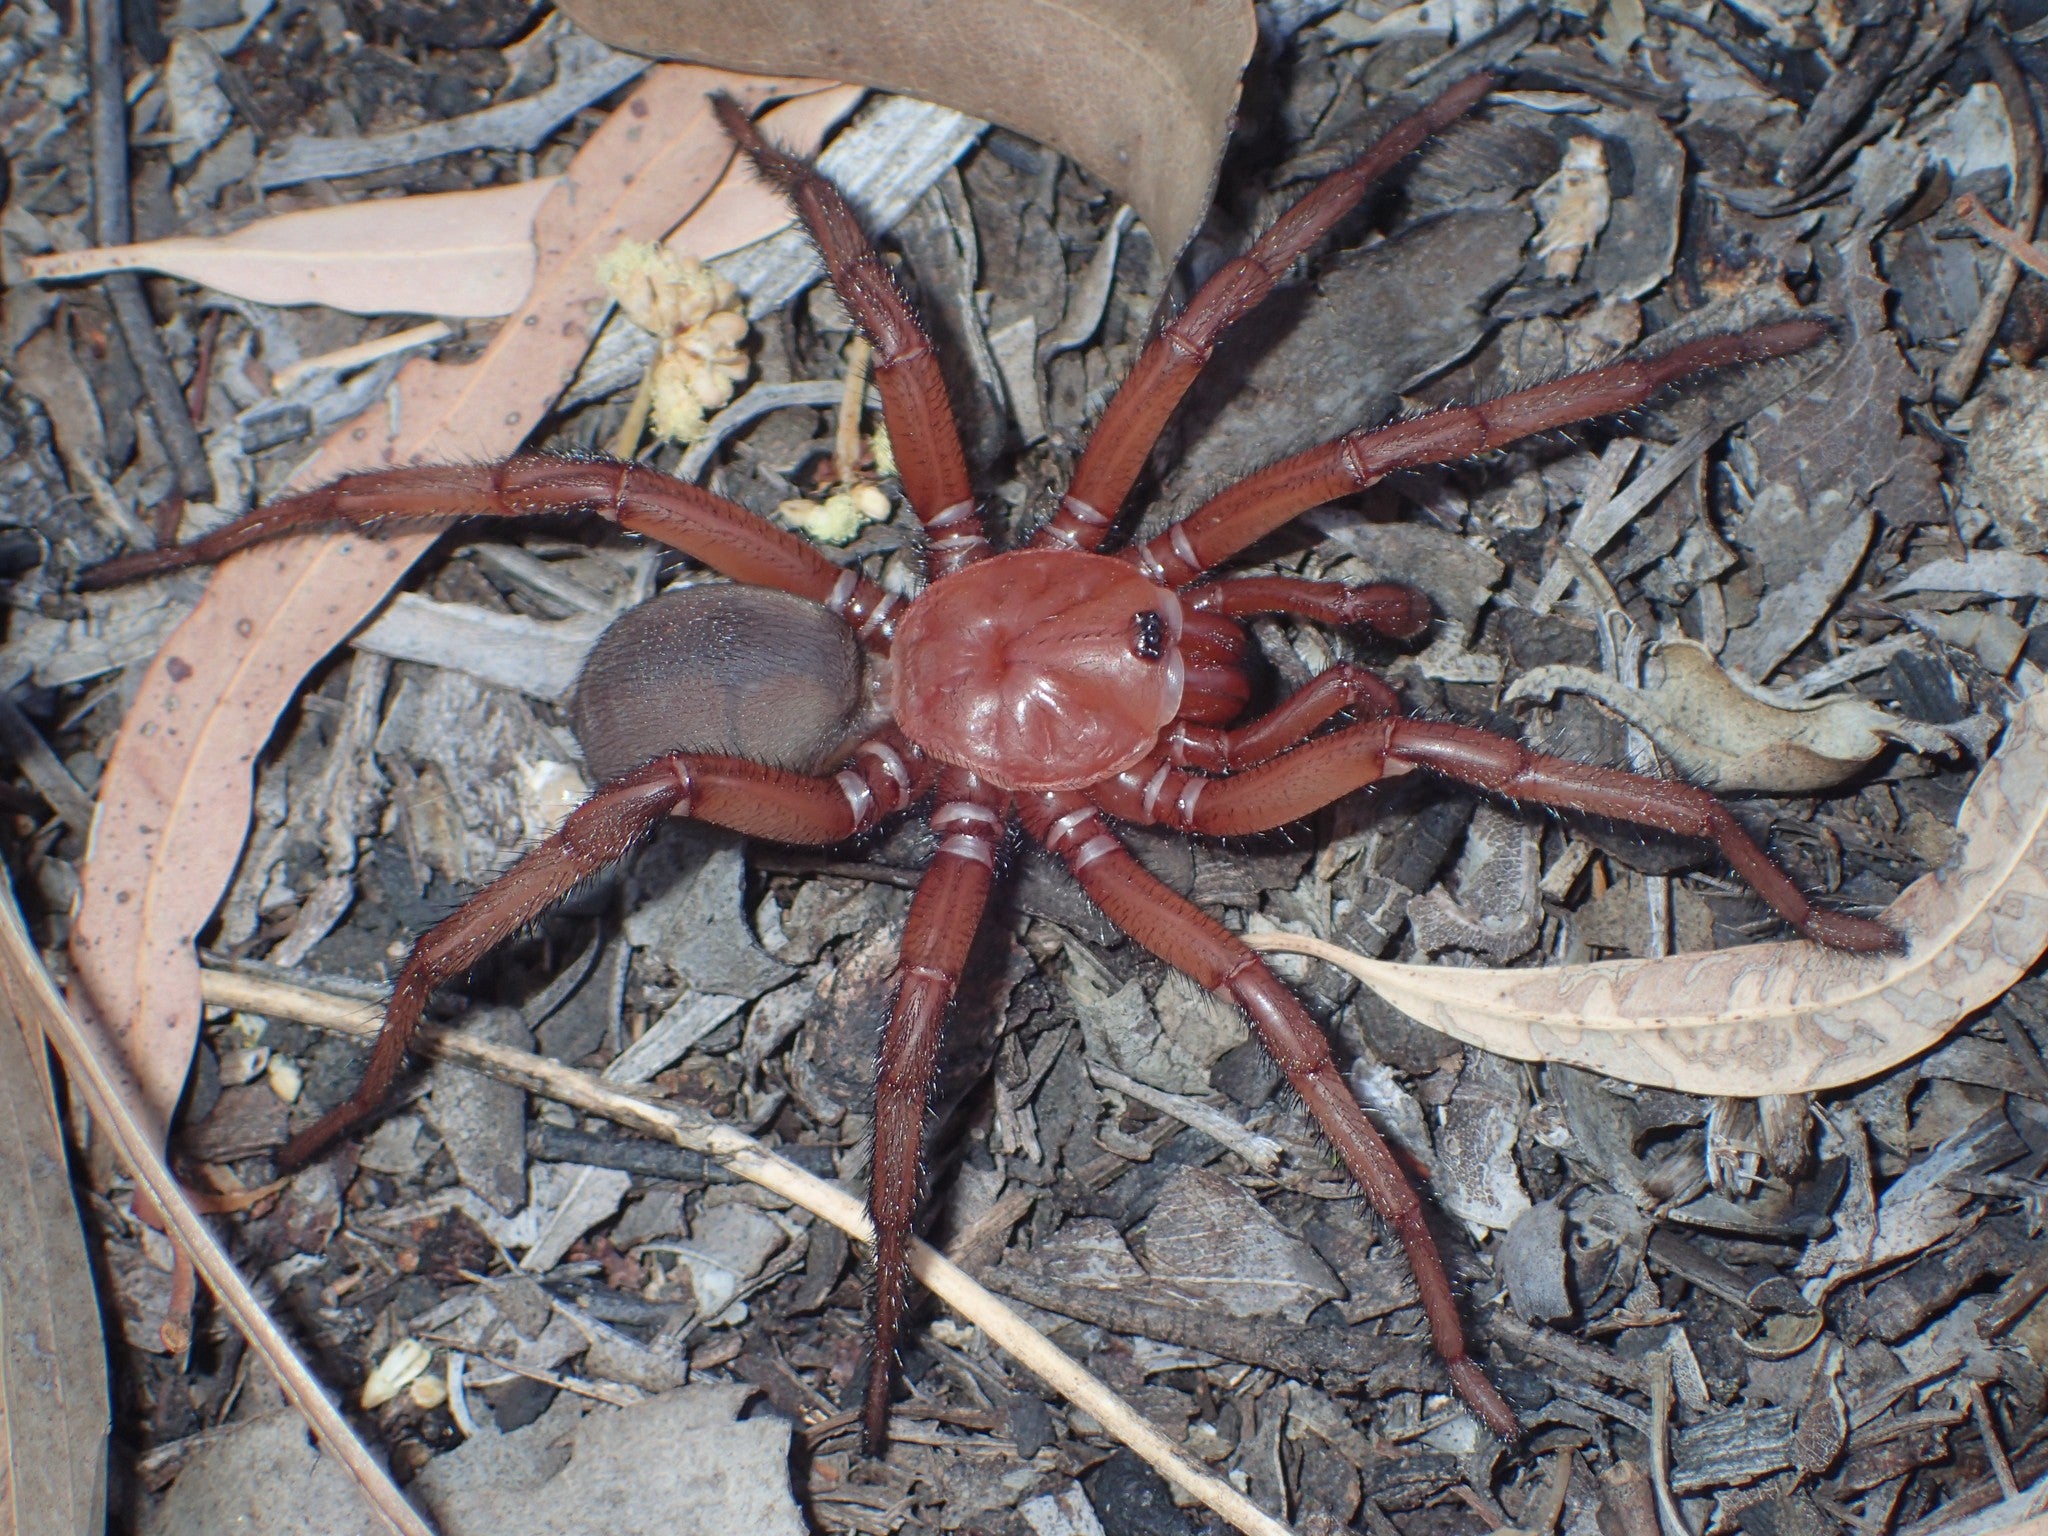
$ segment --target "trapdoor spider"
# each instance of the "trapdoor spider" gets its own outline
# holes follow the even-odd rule
[[[1249,476],[1146,543],[1101,553],[1166,421],[1226,331],[1391,168],[1481,100],[1493,82],[1483,74],[1461,82],[1304,196],[1153,339],[1098,424],[1056,513],[1019,549],[996,553],[976,502],[937,362],[917,320],[839,193],[806,162],[763,141],[736,104],[719,101],[721,121],[761,174],[792,197],[846,306],[868,335],[904,492],[923,529],[929,586],[905,601],[729,500],[634,464],[528,456],[485,467],[417,467],[358,474],[273,505],[190,545],[102,566],[95,585],[223,556],[263,539],[325,525],[586,509],[683,551],[741,586],[687,588],[625,615],[592,653],[575,720],[599,789],[545,842],[416,943],[404,965],[361,1087],[286,1149],[300,1163],[373,1114],[392,1085],[431,993],[674,815],[793,844],[838,844],[929,795],[938,846],[911,903],[877,1076],[872,1182],[877,1274],[864,1424],[871,1447],[885,1439],[927,1108],[944,1021],[1013,823],[1057,856],[1115,925],[1169,964],[1237,1005],[1405,1250],[1435,1342],[1460,1396],[1498,1434],[1515,1433],[1515,1415],[1466,1351],[1458,1309],[1416,1192],[1340,1076],[1322,1031],[1289,989],[1235,934],[1142,869],[1113,830],[1121,822],[1224,838],[1285,826],[1371,782],[1420,768],[1497,795],[1707,838],[1788,924],[1820,944],[1871,952],[1900,943],[1885,925],[1815,908],[1714,797],[1694,788],[1533,753],[1511,740],[1463,725],[1404,717],[1393,689],[1361,666],[1335,665],[1270,713],[1239,723],[1250,699],[1244,615],[1279,613],[1411,639],[1429,623],[1428,603],[1411,589],[1210,573],[1300,513],[1409,467],[1462,459],[1562,425],[1635,407],[1668,382],[1702,370],[1798,352],[1824,331],[1806,319],[1700,340],[1471,405],[1341,437]]]

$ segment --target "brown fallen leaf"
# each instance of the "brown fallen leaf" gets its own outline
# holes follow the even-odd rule
[[[1925,1051],[1964,1018],[1998,998],[2048,949],[2048,694],[2036,694],[2015,710],[2001,747],[1981,772],[1958,816],[1959,852],[1949,865],[1919,879],[1894,902],[1885,919],[1907,936],[1908,953],[1886,957],[1856,956],[1795,941],[1704,953],[1537,969],[1456,969],[1378,962],[1316,939],[1294,935],[1247,936],[1253,947],[1311,955],[1343,968],[1414,1019],[1472,1045],[1518,1059],[1562,1062],[1637,1084],[1730,1097],[1812,1092],[1865,1080]]]
[[[195,940],[234,870],[249,821],[253,764],[307,672],[381,604],[437,531],[292,539],[249,550],[218,567],[201,602],[152,661],[107,763],[70,946],[77,979],[130,1064],[159,1123],[167,1123],[189,1066],[200,1014]],[[687,65],[655,69],[584,145],[534,220],[540,255],[533,291],[479,358],[461,366],[418,360],[401,371],[386,399],[335,433],[296,478],[308,486],[350,470],[400,463],[502,457],[518,447],[574,372],[608,306],[596,275],[597,259],[624,239],[659,239],[706,199],[733,152],[708,111],[707,92],[722,89],[747,104],[816,87],[814,82],[770,79]]]
[[[9,984],[4,987],[10,1018],[0,1018],[0,1316],[7,1324],[0,1336],[0,1526],[21,1536],[86,1536],[104,1529],[109,1407],[102,1333],[94,1285],[52,1104],[41,1028]]]
[[[23,265],[35,281],[57,281],[123,270],[160,271],[258,302],[284,306],[316,304],[359,314],[405,313],[477,318],[506,315],[523,305],[532,287],[536,261],[534,216],[561,178],[545,177],[503,187],[372,200],[293,212],[253,222],[226,236],[178,238],[29,257]],[[772,235],[792,222],[786,198],[752,175],[727,173],[699,211],[689,253],[706,260]],[[763,115],[764,125],[781,141],[809,153],[864,94],[859,86],[811,90]]]
[[[1941,727],[1897,716],[1864,699],[1840,695],[1788,706],[1772,701],[1725,671],[1705,648],[1688,640],[1661,645],[1651,663],[1655,674],[1649,687],[1635,688],[1608,675],[1569,665],[1541,666],[1515,680],[1502,701],[1547,700],[1562,690],[1590,695],[1645,732],[1691,782],[1722,793],[1808,794],[1838,785],[1883,750],[1887,742],[1901,742],[1917,752],[1947,752],[1955,747],[1953,735]]]
[[[799,73],[852,81],[920,97],[1003,125],[1056,148],[1118,191],[1148,224],[1155,246],[1171,264],[1206,212],[1256,29],[1250,0],[1096,0],[1085,6],[1062,0],[952,0],[938,8],[922,0],[789,0],[768,9],[715,0],[568,0],[562,7],[583,29],[617,48],[765,73]]]

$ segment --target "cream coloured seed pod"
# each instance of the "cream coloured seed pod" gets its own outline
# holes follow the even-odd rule
[[[650,371],[649,421],[659,437],[687,443],[702,438],[707,413],[726,405],[749,369],[740,347],[749,330],[735,286],[693,257],[679,255],[658,244],[624,241],[599,263],[598,278],[630,321],[657,337],[659,351]]]

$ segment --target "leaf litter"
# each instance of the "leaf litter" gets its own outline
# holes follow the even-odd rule
[[[1506,1454],[1443,1409],[1401,1272],[1256,1052],[1026,865],[1014,931],[990,946],[948,1089],[936,1237],[1090,1363],[1174,1453],[1226,1472],[1302,1528],[1654,1530],[1660,1497],[1688,1529],[1998,1529],[2044,1475],[2038,1211],[2043,1129],[2037,601],[2048,592],[2025,481],[2039,297],[1948,211],[1965,192],[2017,225],[2003,94],[1971,76],[1999,36],[1947,6],[1898,51],[1893,19],[1772,8],[1531,22],[1361,4],[1273,8],[1219,215],[1193,256],[1211,262],[1367,133],[1390,99],[1482,57],[1515,69],[1514,89],[1404,172],[1404,193],[1298,275],[1161,468],[1170,504],[1354,419],[1512,388],[1648,336],[1744,323],[1796,290],[1839,326],[1830,357],[1710,382],[1617,425],[1381,488],[1262,553],[1294,575],[1421,581],[1447,632],[1409,657],[1282,622],[1257,627],[1278,688],[1354,657],[1387,669],[1415,708],[1520,726],[1542,745],[1742,789],[1805,884],[1908,919],[1910,953],[1873,966],[1757,940],[1756,910],[1693,851],[1397,786],[1266,845],[1140,845],[1166,878],[1260,934],[1333,942],[1367,960],[1289,973],[1335,1035],[1357,1090],[1434,1180],[1477,1331],[1538,1430]],[[215,1014],[161,1053],[159,1100],[187,1088],[175,1132],[238,1247],[349,1391],[381,1360],[410,1362],[366,1431],[406,1476],[645,1394],[751,1391],[750,1423],[800,1425],[806,1518],[842,1529],[1196,1529],[1144,1461],[973,1328],[940,1314],[907,1362],[921,1394],[889,1463],[862,1462],[834,1415],[858,1352],[861,1297],[847,1238],[685,1147],[619,1139],[519,1089],[435,1075],[340,1174],[271,1190],[266,1153],[345,1084],[353,1059],[276,1004]],[[232,792],[163,848],[191,915],[162,910],[138,974],[197,1022],[188,945],[372,1002],[405,941],[573,802],[582,778],[554,708],[586,634],[673,573],[625,546],[556,529],[438,554],[263,739],[303,674],[356,620],[249,647],[284,657],[205,779],[257,776],[247,853]],[[490,1027],[760,1129],[801,1165],[859,1184],[873,1036],[918,849],[889,842],[821,860],[674,832],[462,989]],[[173,99],[136,87],[139,239],[214,238],[253,214],[246,167],[340,152],[339,213],[571,175],[606,107],[513,151],[472,151],[478,116],[553,89],[528,124],[630,63],[481,6],[468,34],[397,54],[398,6],[362,4],[349,39],[308,10],[208,32],[219,69],[187,42]],[[16,865],[46,956],[98,922],[133,769],[106,761],[122,709],[172,696],[145,662],[200,582],[66,608],[62,577],[148,525],[167,479],[90,289],[10,289],[9,503],[43,559],[15,575],[9,643],[25,806],[103,791],[100,842],[19,816]],[[975,386],[1015,411],[977,439],[984,485],[1027,519],[1170,289],[1137,180],[1098,184],[1027,137],[941,115],[905,123],[877,209],[912,210],[906,274],[995,360]],[[225,515],[274,489],[331,429],[423,430],[452,361],[406,364],[387,324],[164,287],[156,297],[182,375],[212,359],[202,414]],[[701,462],[760,511],[825,491],[847,327],[825,300],[735,278],[750,295],[752,388]],[[120,1421],[143,1426],[148,1485],[198,1499],[214,1439],[275,1409],[203,1302],[190,1357],[144,1351]],[[8,255],[86,244],[44,164],[69,133],[65,37],[27,10],[5,22],[28,63],[10,97]],[[575,450],[612,440],[653,346],[611,323],[538,440]],[[84,1163],[111,1287],[175,1316],[175,1265],[113,1176]],[[1135,105],[1080,86],[1090,62],[1017,99],[1086,101],[1084,161]],[[2005,326],[1959,410],[1930,385],[1981,327],[1994,294]],[[903,531],[888,516],[856,530],[846,558],[902,574]],[[839,130],[828,156],[915,108],[879,97]],[[1821,46],[1843,70],[1818,99],[1787,70]],[[488,333],[449,308],[445,357],[469,356]],[[1173,196],[1201,205],[1209,158],[1175,166]],[[1002,101],[953,103],[1016,127]]]

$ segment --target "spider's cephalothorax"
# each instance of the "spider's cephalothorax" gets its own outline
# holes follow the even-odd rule
[[[1631,408],[1684,374],[1799,351],[1823,334],[1819,323],[1798,319],[1619,362],[1489,401],[1351,434],[1250,475],[1147,543],[1101,552],[1162,427],[1226,330],[1391,167],[1482,99],[1492,80],[1475,75],[1396,127],[1360,160],[1325,179],[1210,281],[1148,347],[1099,423],[1056,513],[1021,550],[995,554],[978,512],[937,364],[915,318],[837,191],[805,162],[764,142],[732,102],[717,103],[732,138],[795,202],[847,307],[868,334],[905,496],[923,527],[930,585],[907,602],[728,500],[633,464],[529,456],[486,467],[414,468],[359,474],[262,510],[194,544],[102,566],[93,585],[211,559],[280,533],[326,524],[587,509],[687,553],[737,584],[674,592],[620,620],[594,652],[577,697],[576,725],[601,786],[554,835],[415,945],[359,1091],[286,1148],[300,1162],[375,1112],[402,1066],[407,1043],[432,991],[675,814],[793,843],[835,844],[927,796],[938,847],[911,904],[878,1072],[871,1193],[878,1267],[865,1424],[871,1446],[885,1437],[929,1091],[945,1016],[987,899],[1003,837],[1014,824],[1060,858],[1113,924],[1165,961],[1237,1005],[1408,1254],[1434,1341],[1462,1398],[1499,1434],[1514,1433],[1515,1416],[1465,1349],[1458,1308],[1414,1189],[1340,1076],[1322,1032],[1292,993],[1236,935],[1138,866],[1115,831],[1117,822],[1229,837],[1284,826],[1370,782],[1422,768],[1491,793],[1706,838],[1805,937],[1848,951],[1892,950],[1900,938],[1881,923],[1817,909],[1712,796],[1687,786],[1533,753],[1512,740],[1461,725],[1404,717],[1389,686],[1361,666],[1335,665],[1273,711],[1249,720],[1244,615],[1277,613],[1409,639],[1428,625],[1428,605],[1412,589],[1209,573],[1298,514],[1408,467],[1461,459],[1565,424]]]

